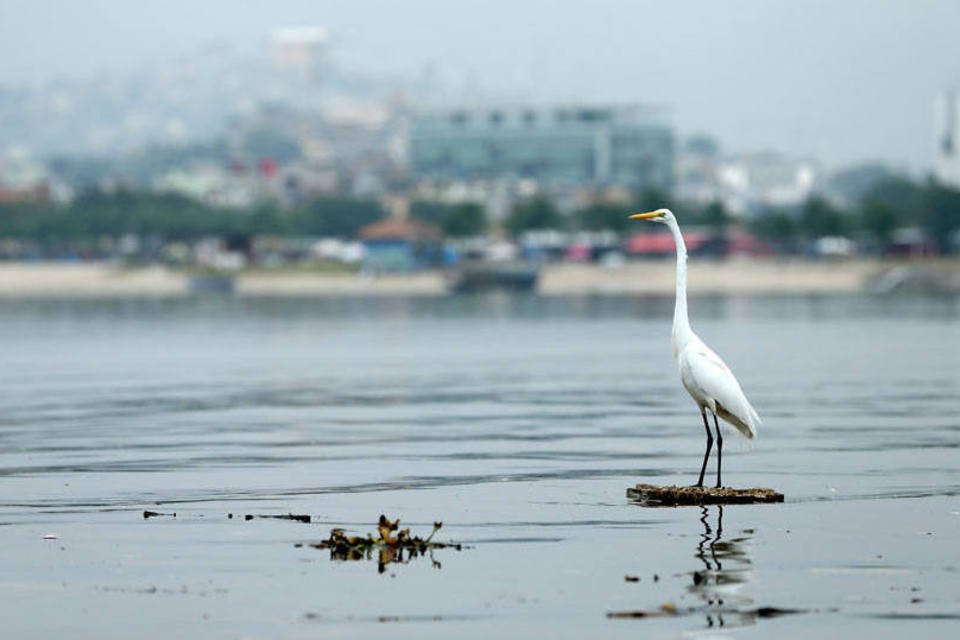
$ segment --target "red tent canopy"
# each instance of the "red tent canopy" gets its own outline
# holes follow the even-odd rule
[[[752,234],[743,230],[736,230],[728,236],[727,243],[727,251],[728,255],[770,256],[773,252],[772,247],[768,244],[759,240]]]
[[[667,233],[657,233],[638,233],[631,236],[626,243],[625,250],[628,254],[652,254],[659,255],[672,253],[675,249],[672,236]],[[704,244],[708,239],[705,233],[695,232],[682,232],[683,238],[689,252],[695,250]]]

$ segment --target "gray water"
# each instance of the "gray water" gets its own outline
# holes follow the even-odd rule
[[[724,451],[724,483],[729,486],[771,486],[785,493],[786,504],[655,509],[629,503],[624,490],[638,482],[690,484],[696,477],[705,443],[698,412],[679,384],[669,348],[670,298],[553,298],[489,296],[468,298],[265,300],[220,298],[148,301],[0,301],[0,634],[13,638],[203,638],[424,637],[809,637],[954,637],[960,625],[960,299],[851,297],[699,298],[690,301],[695,328],[731,365],[764,421],[759,438],[748,445],[730,433]],[[382,512],[422,535],[442,519],[437,539],[465,544],[378,570],[377,560],[342,561],[310,546],[336,527],[366,535]],[[310,514],[311,524],[242,515]],[[607,618],[610,612],[676,613],[631,619]],[[144,509],[177,515],[144,520]],[[798,610],[772,617],[769,608]]]

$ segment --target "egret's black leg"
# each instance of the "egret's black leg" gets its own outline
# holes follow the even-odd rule
[[[716,488],[722,488],[721,477],[722,446],[722,437],[716,414],[713,415],[716,432],[718,452],[717,479]],[[704,415],[704,419],[706,422],[706,418]]]
[[[699,477],[698,482],[695,486],[699,487],[703,487],[703,481],[708,459],[712,448],[713,438],[708,422],[705,410],[701,409],[701,413],[703,420],[707,437],[707,444],[705,453]]]

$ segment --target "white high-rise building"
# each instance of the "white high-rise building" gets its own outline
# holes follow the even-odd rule
[[[299,26],[274,29],[272,36],[272,55],[274,64],[277,69],[308,74],[314,74],[318,73],[323,62],[328,41],[328,35],[327,30],[321,27]]]
[[[953,187],[960,188],[960,103],[956,90],[949,90],[938,100],[936,119],[936,161],[935,170],[937,178],[942,182]]]

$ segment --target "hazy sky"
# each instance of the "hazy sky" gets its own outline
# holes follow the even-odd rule
[[[251,51],[263,46],[272,27],[300,24],[324,25],[332,32],[337,58],[365,70],[415,76],[429,64],[455,87],[481,87],[486,93],[507,99],[653,102],[667,104],[681,133],[710,132],[729,150],[778,149],[817,157],[830,166],[877,158],[916,171],[930,166],[933,148],[933,101],[944,88],[960,85],[960,0],[742,0],[738,1],[538,0],[262,0],[33,0],[26,2],[0,1],[0,83],[91,73],[104,69],[131,69],[191,52],[212,41],[231,43]]]

